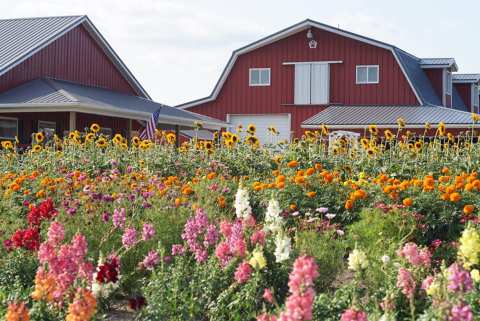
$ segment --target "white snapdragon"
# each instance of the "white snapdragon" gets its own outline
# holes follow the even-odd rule
[[[272,198],[269,202],[265,216],[265,222],[264,229],[273,233],[278,233],[282,231],[283,223],[283,218],[280,216],[281,212],[280,206],[278,201]]]
[[[282,262],[288,259],[289,259],[291,250],[291,241],[289,237],[283,233],[279,233],[276,237],[275,242],[275,249],[274,254],[276,258],[276,263]]]
[[[357,271],[363,270],[367,268],[368,266],[368,262],[366,254],[362,251],[357,249],[354,249],[350,254],[348,258],[348,267],[350,270]]]
[[[252,210],[249,203],[249,195],[247,190],[241,185],[239,185],[239,187],[235,196],[234,205],[236,212],[237,219],[238,218],[245,219],[251,214]]]

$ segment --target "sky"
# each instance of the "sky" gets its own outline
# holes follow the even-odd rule
[[[392,44],[419,57],[455,57],[460,73],[480,73],[480,34],[478,24],[480,13],[480,0],[405,0],[401,1],[381,0],[290,0],[239,0],[235,1],[201,0],[0,0],[0,18],[7,18],[87,14],[92,21],[154,100],[172,106],[209,95],[218,79],[233,50],[308,18]]]

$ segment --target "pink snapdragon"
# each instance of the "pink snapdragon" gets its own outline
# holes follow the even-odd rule
[[[128,249],[134,246],[136,242],[136,232],[135,228],[126,228],[122,237],[122,243],[125,248]]]
[[[274,315],[266,314],[268,313],[264,313],[260,315],[258,315],[256,320],[259,321],[277,321],[277,319]]]
[[[312,320],[312,309],[315,293],[313,285],[314,285],[314,281],[318,276],[318,268],[313,257],[302,256],[297,258],[294,264],[292,272],[290,273],[288,285],[290,294],[286,300],[285,309],[279,316],[279,321],[293,321]]]
[[[244,258],[246,251],[246,243],[244,239],[244,233],[243,224],[241,220],[237,220],[233,223],[223,222],[221,225],[220,229],[222,233],[225,238],[225,240],[218,244],[215,253],[216,257],[219,259],[221,267],[225,267],[230,261],[234,257]]]
[[[160,257],[157,251],[153,250],[152,250],[148,252],[143,261],[140,263],[140,267],[147,270],[153,270],[155,266],[157,266],[158,265],[160,261]]]
[[[237,282],[241,284],[246,282],[249,280],[252,273],[252,269],[249,263],[247,262],[242,262],[237,268],[234,274],[234,277]]]
[[[214,224],[209,224],[207,214],[201,209],[197,209],[195,216],[187,220],[182,235],[182,239],[186,241],[188,248],[194,255],[197,262],[201,263],[206,261],[208,257],[208,248],[215,245],[218,238],[218,232]]]
[[[124,227],[126,219],[126,212],[125,208],[120,208],[122,209],[114,209],[114,212],[112,218],[113,224],[115,228],[121,229]]]
[[[143,241],[147,241],[154,237],[155,235],[155,230],[152,224],[146,223],[143,225],[142,232],[142,239]]]
[[[415,243],[410,242],[410,243],[405,244],[403,248],[402,248],[397,251],[397,255],[406,259],[411,265],[416,266],[423,266],[428,267],[431,263],[431,253],[426,249],[419,249]]]
[[[466,304],[462,303],[461,302],[460,304],[453,306],[450,312],[450,316],[449,320],[454,321],[472,321],[473,319],[473,313],[470,306]]]
[[[367,321],[367,315],[364,311],[353,309],[355,308],[349,308],[342,313],[340,321]]]
[[[271,290],[266,288],[264,291],[264,293],[262,297],[265,300],[270,303],[273,303],[274,301],[273,295],[271,291],[269,291]]]
[[[252,246],[254,246],[258,244],[262,246],[265,244],[265,235],[266,237],[265,231],[261,230],[256,230],[258,231],[253,232],[250,238],[250,243],[251,241]]]
[[[184,254],[185,253],[185,249],[183,245],[179,244],[175,244],[171,246],[173,247],[172,248],[171,253],[174,256],[179,256]]]
[[[410,271],[404,268],[400,268],[398,272],[397,279],[397,285],[400,289],[401,287],[401,292],[408,298],[412,299],[415,293],[416,285],[416,284]]]
[[[63,225],[57,222],[52,222],[48,231],[48,236],[47,234],[48,239],[48,243],[53,246],[58,246],[63,240],[65,235],[65,231]]]
[[[458,264],[454,263],[447,269],[448,275],[448,282],[447,289],[451,292],[467,292],[473,289],[473,282],[470,273],[464,269]]]

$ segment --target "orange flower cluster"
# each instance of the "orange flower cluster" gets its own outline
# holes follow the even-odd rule
[[[23,302],[21,303],[10,303],[8,306],[7,312],[5,316],[5,320],[8,321],[29,321],[30,317],[29,316],[29,312],[27,308]]]
[[[97,303],[95,298],[92,292],[86,289],[78,288],[74,301],[69,305],[68,309],[68,313],[65,321],[87,321],[91,320],[94,315],[96,311],[96,307]]]
[[[43,300],[47,302],[54,302],[54,292],[56,288],[56,283],[55,278],[47,273],[41,269],[39,269],[36,275],[35,280],[35,289],[32,293],[31,296],[34,300],[39,301]]]

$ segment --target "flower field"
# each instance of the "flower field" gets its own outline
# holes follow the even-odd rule
[[[453,134],[442,124],[432,130],[427,123],[424,134],[408,132],[400,118],[397,131],[381,130],[372,124],[359,142],[342,138],[327,145],[328,128],[309,132],[290,143],[262,146],[255,135],[255,125],[215,135],[214,142],[192,140],[175,147],[176,135],[158,131],[155,141],[142,141],[137,136],[128,141],[119,134],[110,139],[101,135],[99,125],[94,124],[83,133],[73,132],[63,139],[34,132],[32,146],[21,150],[15,142],[2,141],[0,153],[0,316],[8,321],[45,320],[85,321],[110,319],[112,311],[128,309],[131,320],[286,320],[351,321],[378,320],[442,320],[465,321],[480,320],[480,176],[480,147],[475,130]],[[276,136],[275,127],[269,133]]]

